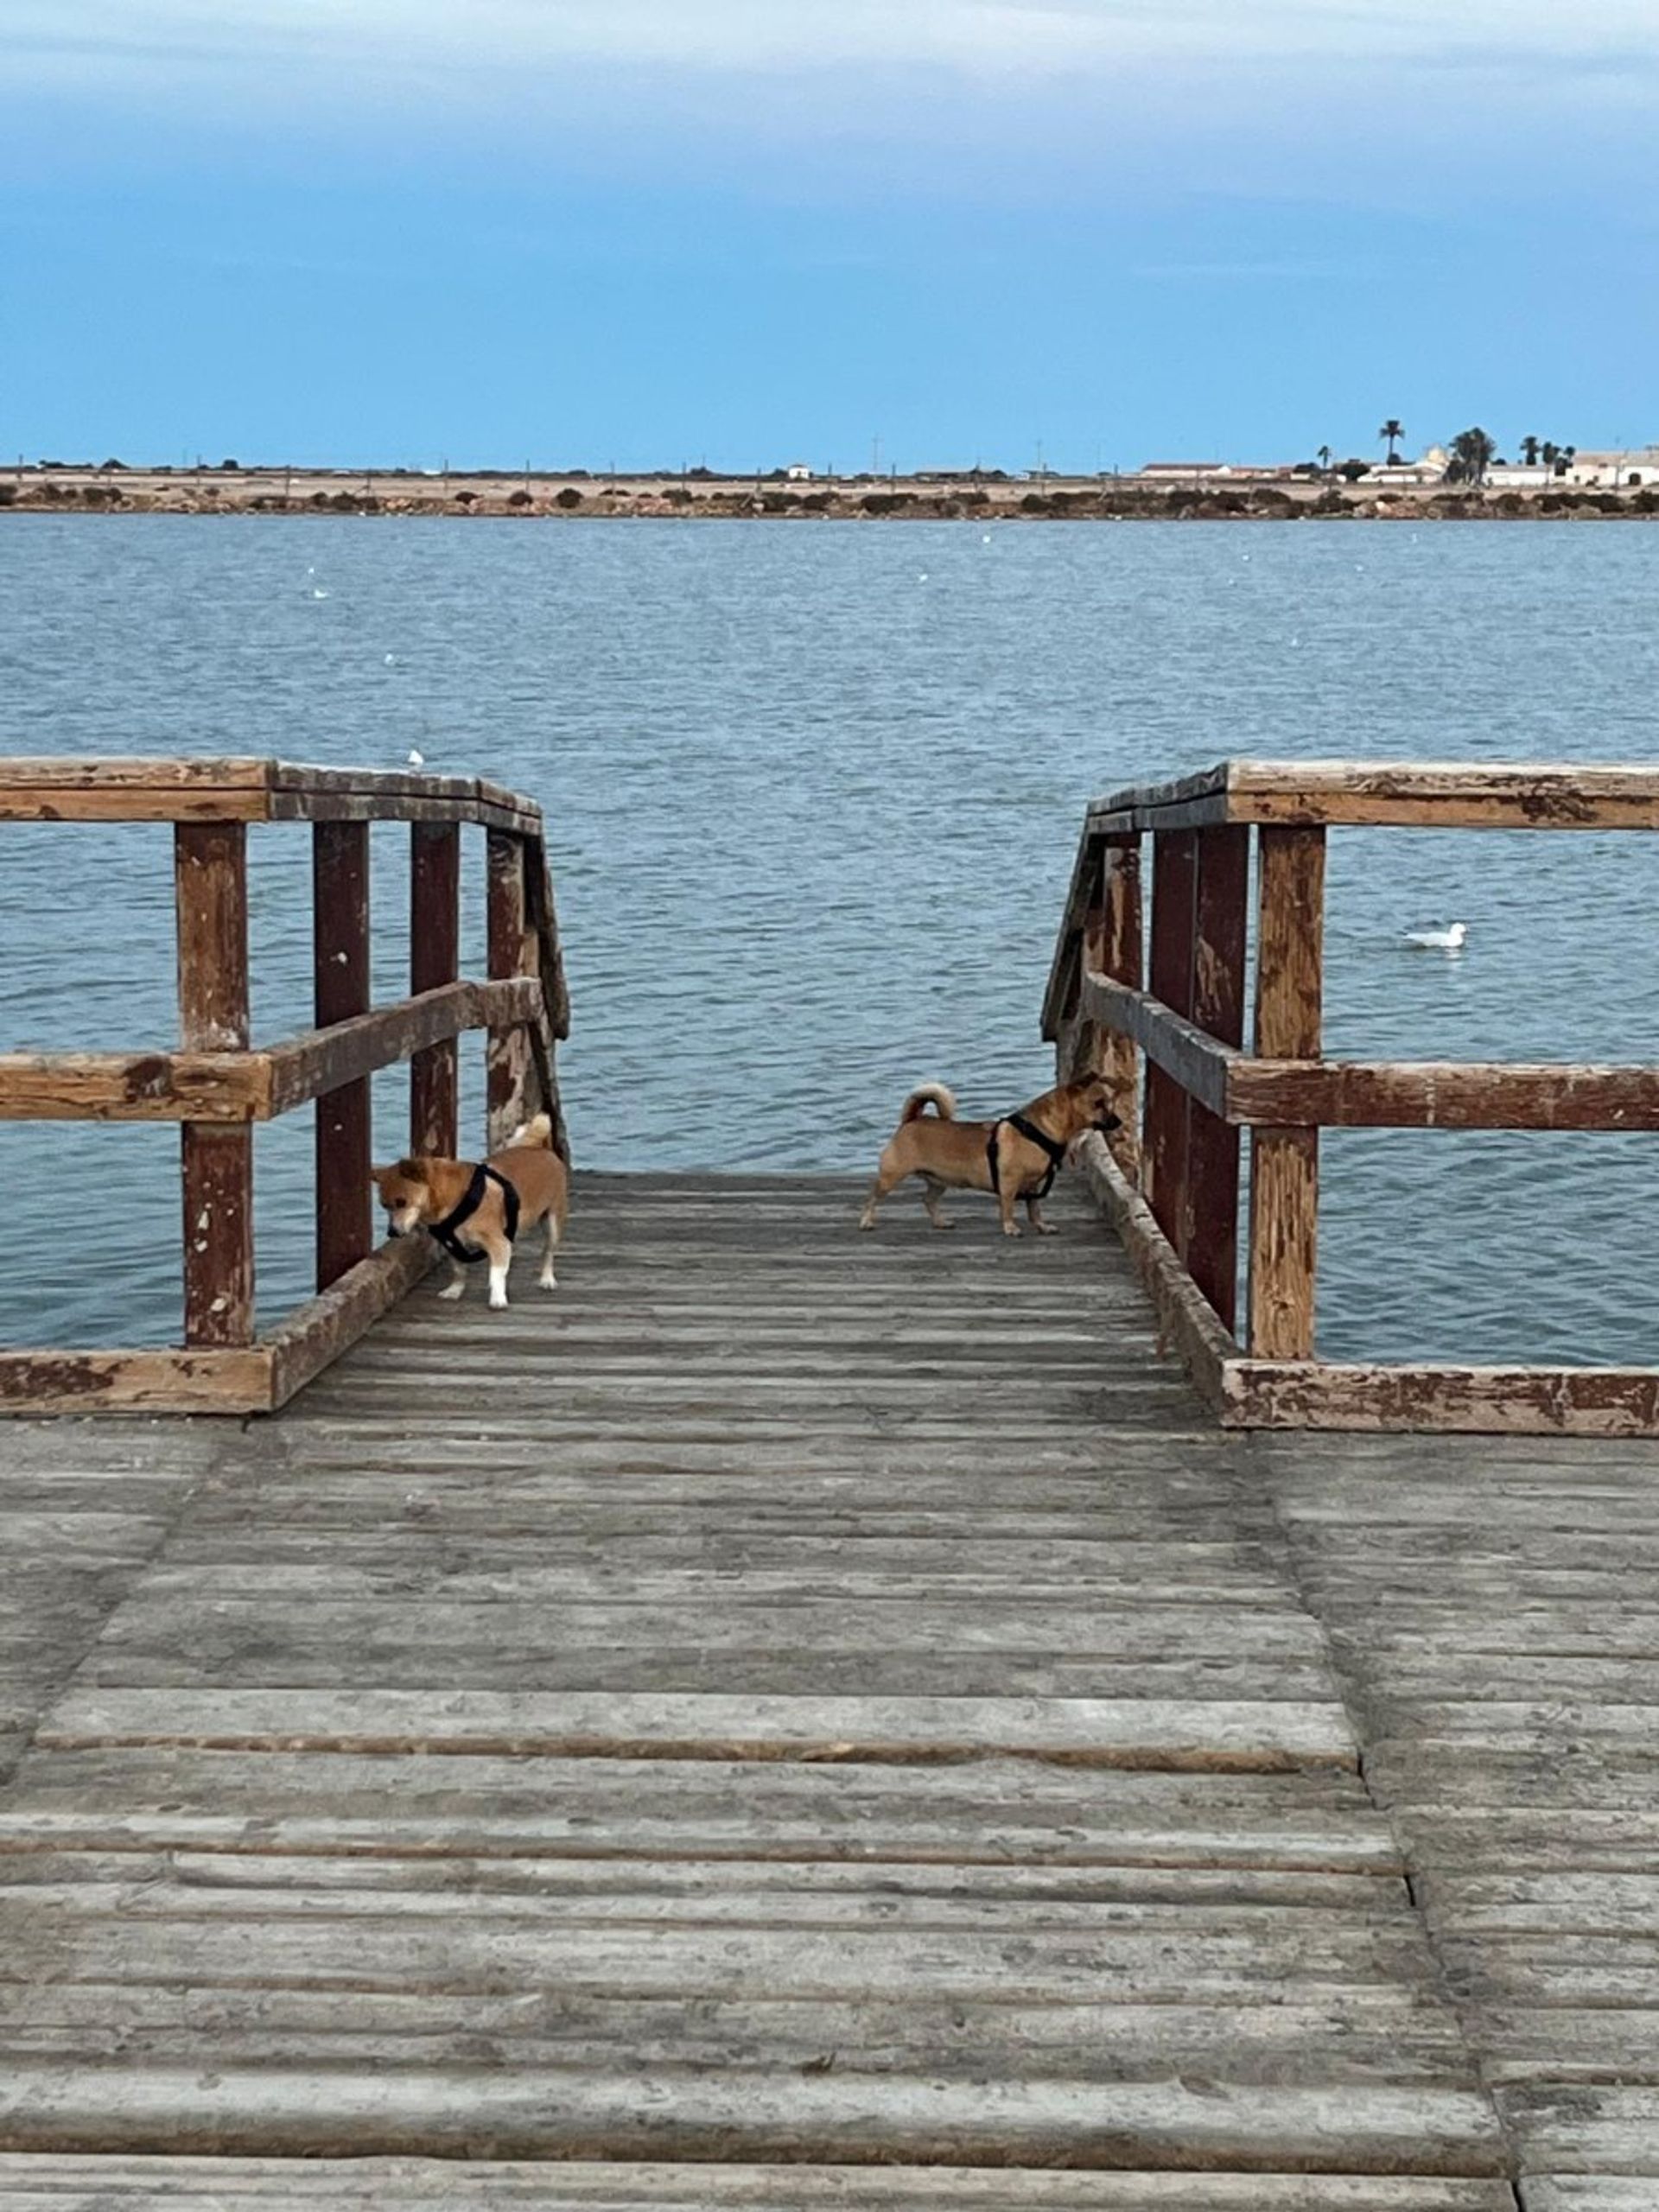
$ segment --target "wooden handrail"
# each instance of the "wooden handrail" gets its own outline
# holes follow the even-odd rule
[[[1322,1056],[1325,844],[1328,826],[1659,830],[1659,771],[1649,768],[1232,761],[1180,781],[1120,791],[1088,809],[1044,1001],[1043,1033],[1056,1047],[1061,1077],[1097,1069],[1112,1080],[1126,1126],[1109,1147],[1092,1138],[1084,1147],[1091,1180],[1146,1273],[1169,1330],[1223,1419],[1237,1425],[1415,1426],[1659,1433],[1659,1370],[1326,1366],[1314,1356],[1320,1131],[1333,1128],[1659,1130],[1659,1065],[1329,1061]],[[1240,1131],[1251,1131],[1247,1316],[1239,1342],[1237,1255]],[[1257,883],[1253,1043],[1243,1041],[1250,838]],[[1142,958],[1142,845],[1152,841],[1150,942]]]
[[[0,1120],[175,1121],[181,1126],[184,1338],[178,1351],[0,1352],[0,1411],[121,1410],[253,1412],[274,1409],[359,1335],[430,1263],[425,1239],[404,1239],[372,1250],[369,1076],[403,1059],[410,1061],[410,1147],[449,1154],[458,1150],[456,1039],[469,1029],[488,1031],[492,1141],[539,1108],[550,1114],[560,1151],[567,1149],[554,1060],[569,1017],[540,810],[534,802],[478,779],[323,769],[240,757],[225,760],[15,760],[0,764],[0,820],[173,823],[181,1040],[177,1051],[0,1053]],[[248,825],[296,821],[313,826],[315,1029],[257,1047],[248,1039]],[[262,1337],[253,1332],[252,1125],[316,1102],[317,1296]],[[405,821],[411,831],[411,993],[391,1005],[370,1005],[368,824]],[[460,829],[482,826],[488,845],[490,976],[459,976]]]

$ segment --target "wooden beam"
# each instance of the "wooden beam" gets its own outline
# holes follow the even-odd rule
[[[270,1113],[286,1112],[342,1084],[407,1058],[440,1041],[491,1025],[515,1025],[534,1018],[541,1005],[536,980],[519,976],[493,983],[455,982],[412,999],[377,1008],[324,1031],[313,1032],[268,1048],[264,1056],[270,1064]]]
[[[1244,1359],[1233,1363],[1225,1376],[1224,1419],[1227,1426],[1246,1427],[1631,1437],[1659,1435],[1659,1370],[1429,1365],[1395,1367]]]
[[[1100,833],[1202,828],[1229,823],[1310,827],[1329,825],[1549,830],[1659,830],[1659,771],[1643,765],[1413,763],[1331,760],[1276,762],[1237,760],[1173,782],[1131,787],[1094,802],[1086,816],[1087,830]]]
[[[1427,1129],[1659,1130],[1659,1067],[1465,1063],[1354,1063],[1240,1058],[1227,1072],[1228,1119],[1244,1124],[1414,1128]]]
[[[249,1001],[245,830],[241,823],[180,823],[174,835],[179,989],[182,1040],[186,1051],[238,1052],[248,1044]],[[245,1346],[253,1335],[252,1137],[249,1126],[188,1121],[181,1125],[184,1331],[187,1346]]]
[[[1051,964],[1041,1015],[1041,1033],[1044,1041],[1058,1045],[1063,1030],[1077,1014],[1077,989],[1084,967],[1084,944],[1088,912],[1099,894],[1101,840],[1085,825],[1076,855]]]
[[[259,757],[19,757],[0,761],[0,820],[110,821],[303,821],[391,819],[479,823],[521,836],[542,835],[542,812],[533,801],[485,780],[410,772],[324,768]]]
[[[460,826],[416,823],[411,829],[410,902],[410,991],[414,998],[454,982],[459,975]],[[459,1152],[458,1056],[453,1038],[416,1051],[410,1060],[410,1148],[412,1154],[454,1158]]]
[[[243,1122],[264,1117],[269,1109],[270,1062],[264,1052],[29,1053],[0,1055],[0,1121]]]
[[[328,1288],[288,1316],[260,1344],[271,1363],[270,1401],[272,1410],[279,1408],[353,1344],[430,1269],[437,1255],[435,1245],[423,1234],[390,1240],[337,1279]]]
[[[1191,1014],[1198,1029],[1236,1049],[1243,1042],[1249,884],[1249,830],[1224,825],[1196,832],[1197,872]],[[1195,1099],[1189,1109],[1187,1207],[1183,1248],[1195,1282],[1230,1332],[1236,1323],[1240,1152],[1239,1133],[1226,1119]]]
[[[0,1351],[0,1415],[251,1414],[270,1410],[271,1363],[264,1347],[187,1350]]]
[[[371,998],[369,837],[366,823],[323,822],[314,827],[314,998],[319,1031],[366,1013]],[[366,1255],[372,1243],[371,1206],[371,1096],[367,1076],[357,1076],[335,1084],[318,1097],[315,1113],[315,1272],[318,1289],[323,1290]]]
[[[1079,997],[1083,1018],[1098,1022],[1141,1049],[1154,1065],[1215,1114],[1228,1112],[1229,1085],[1241,1055],[1233,1048],[1224,1046],[1152,995],[1099,974],[1086,974]]]
[[[1253,1139],[1250,1208],[1249,1338],[1252,1353],[1272,1359],[1312,1359],[1314,1354],[1319,1159],[1318,1128],[1300,1126],[1257,1130]],[[1259,833],[1260,906],[1255,1043],[1259,1056],[1313,1058],[1321,1052],[1322,1028],[1325,833],[1322,829],[1267,829]]]
[[[488,873],[487,913],[488,966],[492,978],[540,975],[540,946],[529,918],[524,841],[507,833],[491,830],[486,838]],[[531,1102],[532,1053],[525,1024],[495,1024],[489,1030],[486,1050],[487,1107],[487,1150],[493,1154],[534,1110]]]
[[[1154,842],[1149,976],[1151,994],[1179,1016],[1191,1016],[1197,864],[1196,835],[1179,831],[1159,836]],[[1144,1098],[1142,1173],[1145,1193],[1154,1215],[1178,1254],[1185,1259],[1188,1154],[1188,1097],[1183,1087],[1154,1061],[1147,1069]]]
[[[1172,1344],[1203,1401],[1214,1411],[1224,1409],[1228,1364],[1239,1359],[1240,1347],[1197,1287],[1142,1198],[1120,1166],[1103,1138],[1092,1132],[1079,1141],[1072,1155],[1097,1203],[1117,1231],[1158,1313],[1161,1338]]]

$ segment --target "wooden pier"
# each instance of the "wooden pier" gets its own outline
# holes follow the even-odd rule
[[[952,1199],[953,1237],[899,1205],[860,1237],[861,1180],[582,1174],[556,1298],[522,1257],[505,1314],[416,1288],[276,1414],[256,1420],[14,1419],[0,1442],[0,2212],[1649,2212],[1659,2194],[1659,1442],[1639,1437],[1298,1433],[1224,1427],[1160,1346],[1142,1236],[1127,1252],[1095,1201],[1117,1189],[1095,1147],[1051,1202],[1060,1238],[1004,1242],[985,1201]]]

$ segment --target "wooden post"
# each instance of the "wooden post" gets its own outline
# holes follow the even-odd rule
[[[455,981],[459,976],[460,825],[415,823],[411,828],[410,916],[410,989],[416,995]],[[456,1044],[453,1039],[414,1054],[410,1063],[410,1147],[412,1154],[454,1158],[459,1149],[459,1128]]]
[[[1185,1016],[1192,1013],[1198,833],[1190,830],[1154,832],[1149,986],[1152,995]],[[1148,1062],[1146,1071],[1142,1172],[1146,1195],[1155,1218],[1178,1254],[1185,1260],[1187,1227],[1188,1093],[1171,1075]]]
[[[1137,833],[1105,839],[1099,908],[1092,914],[1085,944],[1085,967],[1139,990],[1144,984],[1141,839]],[[1139,1169],[1140,1143],[1136,1125],[1139,1071],[1137,1047],[1129,1038],[1109,1029],[1100,1029],[1096,1065],[1112,1085],[1113,1109],[1123,1125],[1109,1141],[1124,1173],[1134,1179]]]
[[[1249,1349],[1256,1357],[1309,1360],[1314,1356],[1319,1131],[1314,1127],[1255,1129],[1253,1133],[1250,1217]],[[1259,834],[1260,890],[1255,1046],[1258,1056],[1293,1059],[1319,1058],[1322,1047],[1325,832],[1323,828],[1263,828]]]
[[[1249,877],[1249,830],[1241,824],[1203,829],[1197,833],[1197,870],[1191,1017],[1198,1026],[1223,1042],[1237,1046],[1243,1043]],[[1230,1332],[1236,1324],[1240,1150],[1239,1132],[1194,1099],[1189,1104],[1187,1218],[1185,1248],[1189,1270],[1201,1292]]]
[[[487,929],[489,975],[493,978],[538,973],[540,955],[537,935],[530,925],[526,893],[524,839],[510,832],[487,831]],[[487,1094],[487,1148],[492,1153],[502,1147],[533,1109],[531,1101],[533,1058],[528,1033],[521,1027],[488,1031],[486,1047]]]
[[[245,1050],[250,1040],[245,825],[239,823],[205,822],[175,825],[175,869],[181,1034],[183,1049],[216,1052]],[[184,1341],[187,1346],[246,1346],[253,1337],[252,1134],[251,1124],[181,1123]]]
[[[315,1019],[319,1028],[368,1011],[371,997],[369,904],[369,825],[363,822],[319,822],[313,830]],[[323,1291],[368,1255],[372,1246],[371,1175],[371,1085],[364,1077],[318,1097],[315,1111],[316,1287]]]

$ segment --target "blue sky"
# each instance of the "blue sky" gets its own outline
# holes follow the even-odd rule
[[[1400,416],[1414,446],[1479,420],[1510,449],[1525,432],[1586,446],[1659,440],[1652,363],[1659,343],[1659,0],[0,0],[0,454],[473,465],[868,465],[988,462],[1096,468],[1166,457],[1300,458],[1321,444],[1369,453],[1383,416]]]

